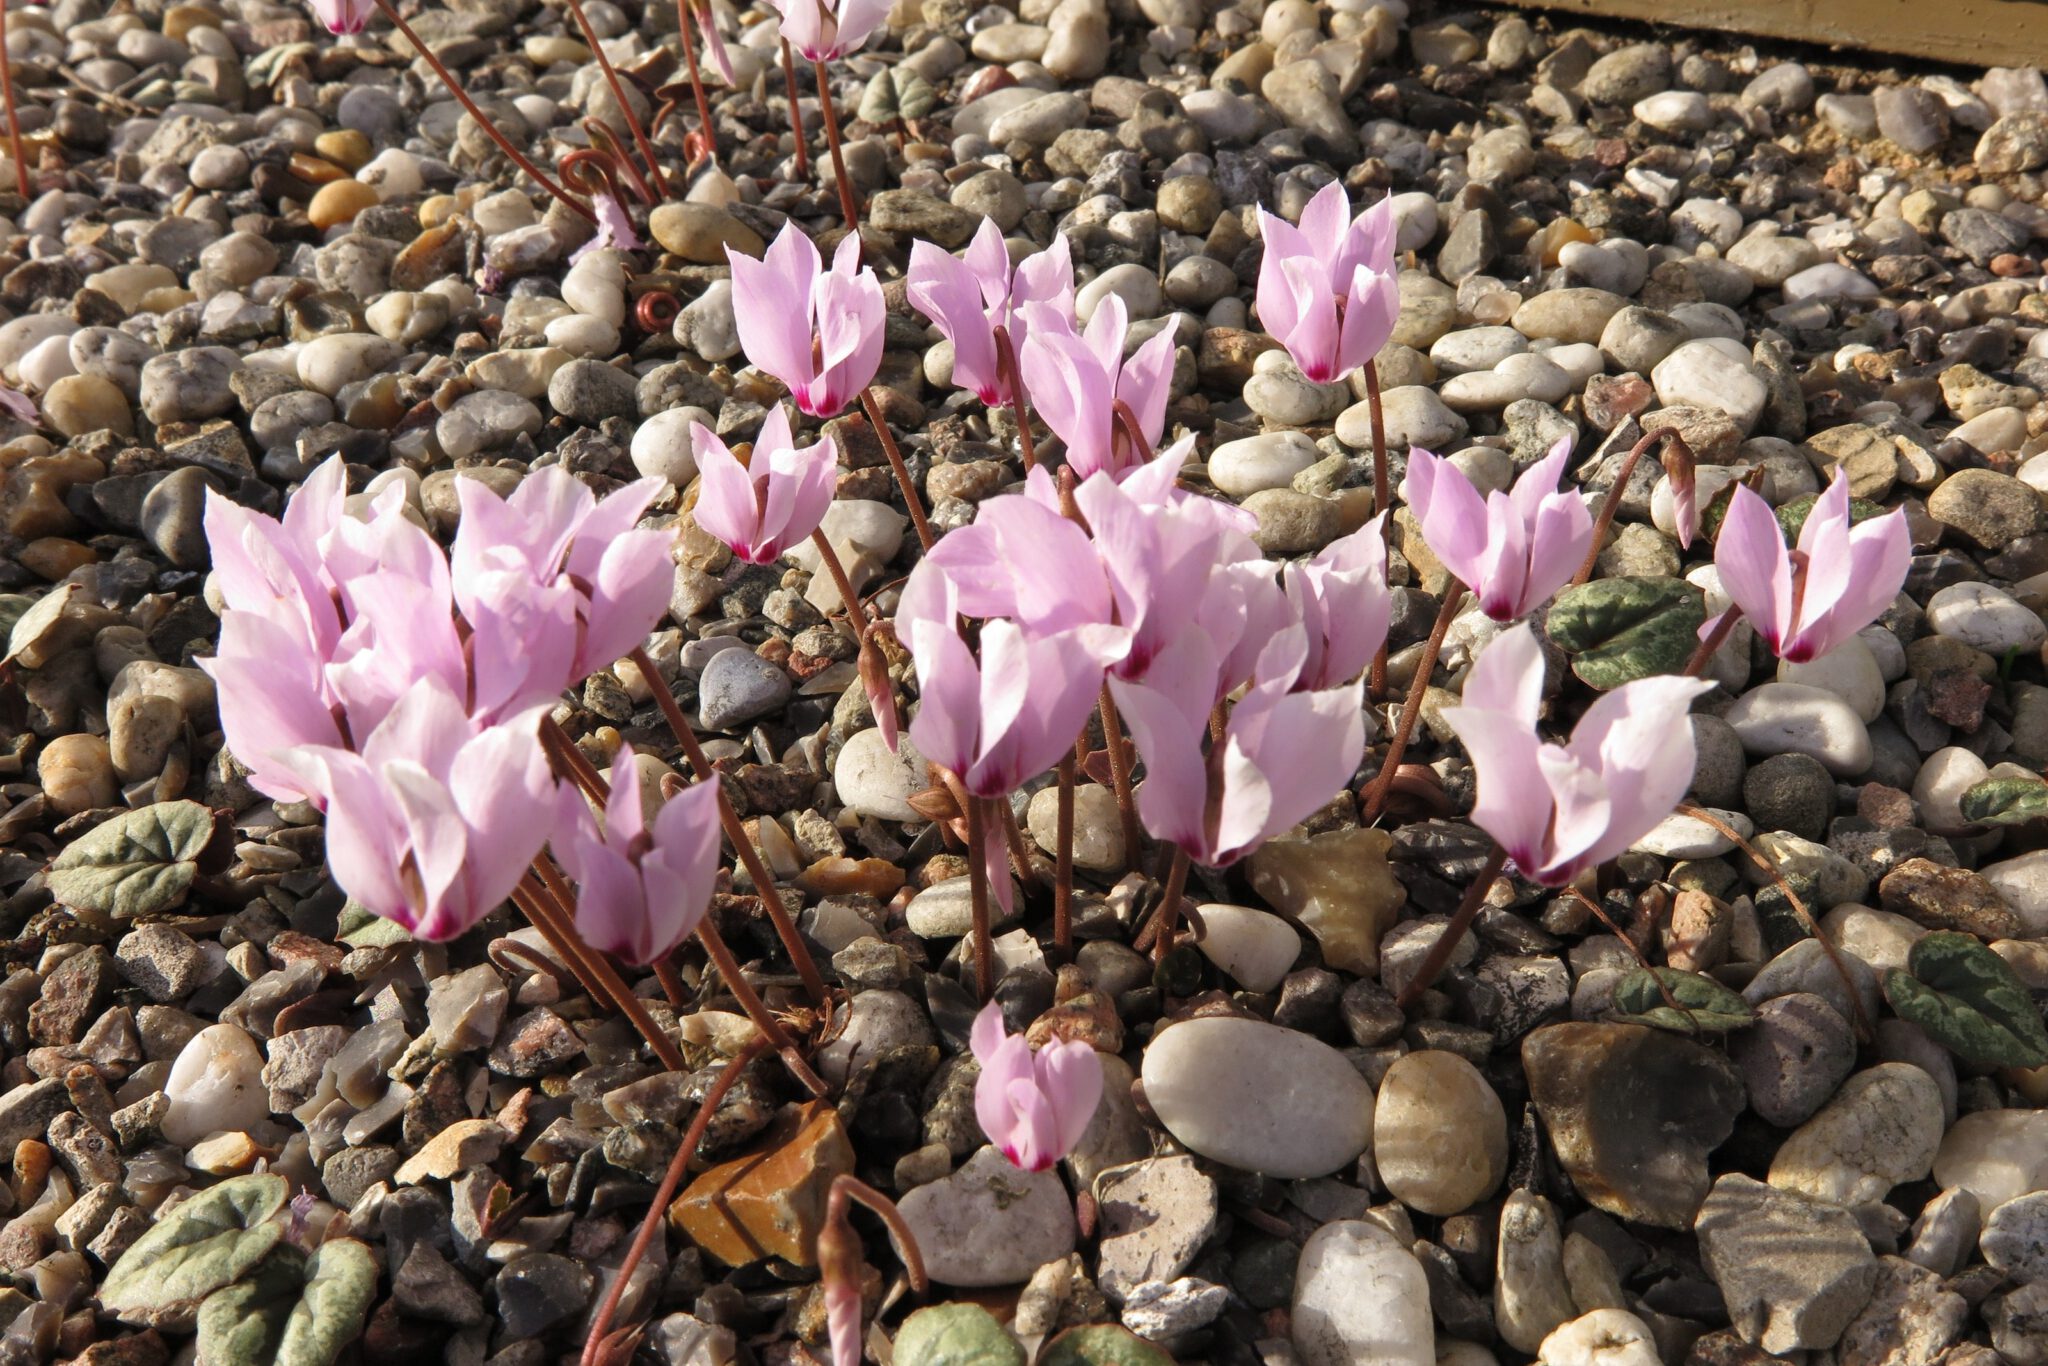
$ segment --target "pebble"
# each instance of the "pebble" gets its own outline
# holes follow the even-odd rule
[[[1942,1139],[1944,1110],[1938,1086],[1924,1070],[1906,1063],[1887,1062],[1851,1076],[1831,1102],[1787,1139],[1772,1161],[1768,1180],[1772,1186],[1847,1207],[1883,1199],[1895,1185],[1927,1175]]]
[[[1723,716],[1751,755],[1801,753],[1818,760],[1837,776],[1851,777],[1869,768],[1873,753],[1868,729],[1852,707],[1833,693],[1798,684],[1775,682],[1758,686],[1739,697]]]
[[[833,780],[840,802],[857,815],[898,822],[924,820],[906,800],[926,787],[925,762],[906,734],[899,736],[897,752],[891,753],[880,730],[871,728],[852,735],[842,746],[833,767]]]
[[[1752,1110],[1769,1124],[1788,1129],[1804,1123],[1835,1093],[1854,1067],[1857,1046],[1848,1021],[1821,997],[1797,992],[1763,1002],[1757,1009],[1755,1024],[1730,1036],[1729,1054],[1742,1074]]]
[[[2048,1189],[2048,1111],[2023,1109],[1982,1111],[1962,1116],[1943,1137],[1932,1166],[1933,1179],[1945,1190],[1968,1190],[1987,1214],[2013,1198]]]
[[[1023,1284],[1041,1266],[1067,1255],[1076,1246],[1077,1232],[1071,1200],[1056,1171],[1029,1173],[1017,1169],[993,1146],[982,1146],[949,1176],[920,1186],[902,1196],[897,1206],[917,1245],[933,1281],[962,1288]]]
[[[1744,436],[1756,427],[1770,394],[1739,347],[1711,339],[1681,344],[1654,367],[1651,376],[1660,402],[1667,406],[1693,406],[1723,412],[1735,422]]]
[[[1653,1334],[1640,1318],[1620,1308],[1601,1308],[1561,1325],[1541,1342],[1537,1351],[1541,1366],[1660,1366],[1661,1360]]]
[[[1853,1214],[1839,1206],[1772,1187],[1740,1174],[1721,1176],[1700,1211],[1695,1227],[1705,1268],[1719,1287],[1736,1331],[1768,1353],[1780,1353],[1831,1348],[1868,1301],[1876,1284],[1877,1262]]]
[[[2040,613],[2027,607],[1990,584],[1970,582],[1949,585],[1936,591],[1924,604],[1929,627],[1940,634],[1996,656],[2010,651],[2035,649],[2048,635]]]
[[[1146,1283],[1172,1280],[1187,1270],[1218,1229],[1218,1188],[1192,1158],[1183,1155],[1139,1161],[1100,1172],[1093,1185],[1101,1220],[1096,1280],[1110,1298],[1127,1302]]]
[[[1082,783],[1075,786],[1072,854],[1076,868],[1099,873],[1121,873],[1126,866],[1122,831],[1113,790],[1100,784]],[[1034,793],[1028,806],[1027,825],[1031,836],[1041,849],[1051,852],[1057,848],[1057,820],[1058,792],[1050,788]]]
[[[234,1024],[218,1023],[200,1030],[180,1050],[162,1087],[169,1104],[158,1125],[166,1140],[187,1147],[216,1132],[249,1132],[268,1119],[268,1091],[261,1078],[265,1059],[248,1033]]]
[[[101,737],[83,733],[58,736],[43,746],[37,762],[37,776],[50,807],[62,817],[114,805],[120,796],[108,741]]]
[[[1394,1197],[1418,1212],[1438,1216],[1458,1214],[1490,1196],[1507,1174],[1508,1142],[1505,1112],[1498,1095],[1475,1067],[1456,1053],[1425,1049],[1398,1058],[1380,1081],[1374,1113],[1372,1149],[1382,1183]]]
[[[1401,1240],[1377,1224],[1362,1220],[1338,1220],[1319,1227],[1302,1245],[1296,1265],[1289,1326],[1293,1346],[1305,1366],[1435,1366],[1437,1358],[1429,1289],[1423,1268]]]
[[[2031,939],[2048,938],[2048,850],[2033,850],[1983,867],[1979,871],[2007,908],[2020,918],[2023,924],[2023,937]]]
[[[1340,1053],[1308,1035],[1257,1020],[1200,1017],[1158,1032],[1145,1052],[1141,1073],[1147,1102],[1171,1134],[1188,1149],[1223,1164],[1284,1179],[1326,1175],[1347,1165],[1366,1149],[1371,1135],[1374,1098],[1371,1087]]]
[[[1777,673],[1778,681],[1833,693],[1849,706],[1865,724],[1873,722],[1882,714],[1886,698],[1886,681],[1868,644],[1859,637],[1852,637],[1819,658],[1801,663],[1781,661]]]
[[[1434,451],[1445,449],[1467,434],[1466,420],[1447,406],[1434,390],[1420,384],[1386,389],[1382,395],[1382,416],[1386,446],[1393,451],[1415,446]],[[1369,451],[1373,448],[1373,433],[1369,403],[1360,402],[1344,410],[1335,421],[1337,439],[1356,450]]]
[[[1197,943],[1201,953],[1248,992],[1270,992],[1280,985],[1301,951],[1301,938],[1287,922],[1268,912],[1242,906],[1208,903],[1199,908],[1203,932]]]

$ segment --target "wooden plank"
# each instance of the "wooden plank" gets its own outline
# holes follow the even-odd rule
[[[1971,66],[2048,66],[2048,0],[1684,0],[1508,0],[1517,5],[1570,12],[1581,16],[1631,19],[1717,29],[1845,47],[1871,49]]]

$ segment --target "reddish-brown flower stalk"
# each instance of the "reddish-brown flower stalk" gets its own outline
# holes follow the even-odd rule
[[[399,14],[390,0],[374,0],[379,9],[424,59],[462,106],[497,145],[519,168],[563,205],[593,224],[597,221],[594,211],[572,197],[558,184],[535,166],[476,104],[438,57]]]
[[[893,434],[883,416],[872,386],[862,390],[860,398],[863,411],[881,443],[905,502],[922,549],[929,552],[936,540],[920,497]]]
[[[579,0],[567,0],[568,6],[605,78],[624,121],[646,165],[656,193],[665,200],[669,193],[667,183],[647,134],[628,99],[622,83],[604,50],[598,36],[590,24]]]
[[[4,97],[4,106],[11,157],[14,164],[18,190],[24,199],[33,198],[32,186],[26,163],[24,148],[20,133],[12,78],[11,63],[6,47],[6,13],[5,0],[0,0],[0,97]]]
[[[1396,996],[1396,1004],[1403,1009],[1413,1005],[1434,982],[1448,964],[1457,946],[1476,918],[1493,883],[1500,874],[1506,859],[1506,852],[1497,843],[1492,846],[1486,862],[1468,885],[1466,894],[1445,928],[1438,936],[1411,978]]]
[[[692,39],[692,27],[700,21],[688,0],[677,0],[679,39],[700,120],[700,129],[708,155],[715,159],[717,152],[717,134],[702,77],[695,43]],[[708,11],[700,19],[705,28],[713,21]]]
[[[780,40],[780,59],[785,79],[786,97],[794,140],[794,169],[798,180],[807,180],[809,176],[807,141],[800,110],[800,96],[792,49],[788,39]]]
[[[1446,634],[1466,593],[1465,586],[1453,579],[1446,587],[1439,613],[1418,664],[1381,769],[1365,795],[1363,820],[1368,824],[1376,820],[1384,808],[1396,773],[1400,766],[1420,713],[1421,706]]]
[[[709,1123],[730,1090],[766,1046],[766,1039],[757,1038],[748,1040],[726,1063],[696,1112],[654,1194],[650,1207],[596,1314],[581,1357],[581,1366],[598,1366],[605,1358],[610,1326],[635,1271],[660,1228],[682,1178],[703,1139]]]
[[[749,875],[766,911],[814,1004],[822,1005],[828,997],[821,975],[777,891],[775,879],[744,830],[737,813],[721,785],[718,801],[722,826]],[[647,683],[699,782],[711,777],[712,769],[692,729],[644,648],[636,648],[630,657]]]
[[[1025,398],[1018,359],[1014,343],[1006,327],[999,324],[992,330],[999,364],[1009,388],[1015,420],[1018,427],[1022,459],[1027,472],[1037,466],[1035,442]]]
[[[990,925],[989,888],[984,848],[987,837],[982,799],[966,794],[965,799],[968,830],[968,854],[974,966],[978,999],[985,1001],[991,999],[994,987],[992,938]]]
[[[893,688],[885,688],[887,672],[874,632],[875,623],[869,616],[829,538],[819,529],[811,532],[811,540],[840,595],[859,642],[859,666],[864,686],[873,682],[869,692],[871,698],[886,690],[889,697],[889,706],[894,709]],[[885,734],[894,734],[900,727],[900,719],[890,723]]]
[[[1155,962],[1163,962],[1173,947],[1176,926],[1180,915],[1190,861],[1186,848],[1175,842],[1172,846],[1171,862],[1156,917],[1156,936],[1153,946]]]
[[[859,229],[858,203],[844,163],[840,128],[829,87],[826,66],[822,61],[815,61],[813,67],[839,199],[847,231],[857,233]]]
[[[1362,367],[1366,382],[1373,443],[1374,514],[1388,513],[1391,503],[1391,490],[1385,443],[1381,388],[1375,358]],[[1374,654],[1368,678],[1368,696],[1374,703],[1385,696],[1388,647],[1383,639]],[[1382,523],[1382,538],[1390,547],[1393,520],[1390,515]]]
[[[1619,503],[1643,455],[1660,443],[1668,443],[1665,460],[1668,475],[1676,482],[1682,479],[1689,490],[1695,458],[1680,432],[1676,428],[1662,427],[1644,433],[1634,444],[1624,458],[1614,479],[1603,496],[1595,520],[1592,541],[1587,557],[1572,582],[1575,587],[1590,581],[1596,569],[1599,555],[1617,513]]]

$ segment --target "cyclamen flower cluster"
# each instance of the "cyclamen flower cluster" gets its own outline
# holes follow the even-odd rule
[[[665,610],[672,576],[666,551],[674,533],[635,526],[661,483],[643,479],[602,501],[558,466],[534,471],[507,500],[472,479],[457,482],[462,524],[449,554],[408,513],[402,487],[383,489],[362,518],[346,510],[346,473],[339,456],[318,467],[275,520],[209,491],[205,519],[223,610],[219,653],[202,663],[218,684],[225,737],[256,789],[280,801],[308,801],[326,813],[328,862],[338,884],[360,904],[426,940],[456,937],[508,898],[550,835],[564,829],[574,864],[590,873],[582,906],[588,938],[643,962],[681,937],[647,932],[644,896],[633,896],[619,860],[641,870],[651,851],[638,817],[639,784],[628,755],[614,771],[611,831],[599,837],[580,798],[559,794],[537,734],[542,715],[568,687],[637,646]],[[686,848],[692,868],[716,868],[704,851],[705,798],[693,793],[664,810],[654,829],[665,860]],[[706,873],[683,901],[702,907],[710,889]]]

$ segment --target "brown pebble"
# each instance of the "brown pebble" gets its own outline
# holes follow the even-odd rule
[[[18,562],[33,573],[51,582],[59,581],[81,566],[97,562],[99,556],[90,547],[76,541],[59,537],[45,537],[29,542],[17,555]]]
[[[380,199],[376,189],[352,179],[337,179],[321,187],[314,195],[307,208],[307,219],[317,228],[325,229],[352,221],[359,213],[378,204]]]

